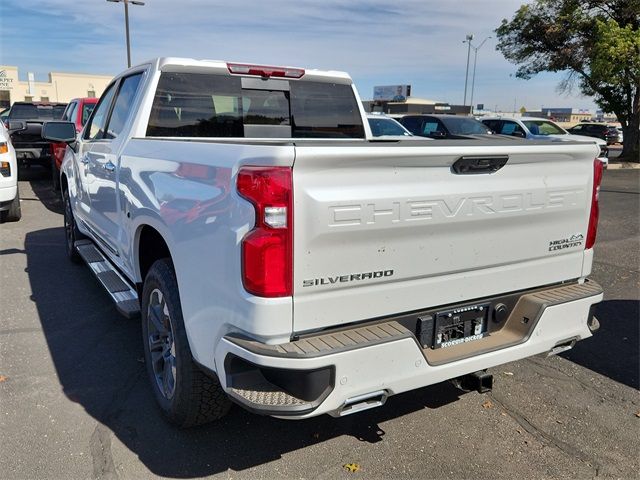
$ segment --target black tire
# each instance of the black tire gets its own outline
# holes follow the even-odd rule
[[[206,423],[221,418],[229,411],[231,403],[217,379],[204,373],[193,360],[184,325],[177,283],[171,261],[165,258],[155,262],[150,269],[144,281],[141,310],[143,341],[146,368],[151,386],[158,405],[170,422],[180,427],[188,427]],[[164,375],[166,368],[174,379],[167,382]],[[166,333],[166,337],[161,333],[164,327]]]
[[[16,193],[16,197],[12,201],[8,209],[0,212],[0,223],[9,222],[18,222],[21,218],[21,210],[19,190],[17,187]]]
[[[52,187],[54,191],[60,191],[60,172],[56,166],[55,162],[52,158],[51,164],[52,180]]]
[[[78,229],[73,214],[69,196],[68,189],[65,189],[62,194],[64,213],[64,225],[66,241],[65,244],[67,256],[72,262],[77,264],[82,263],[82,259],[76,249],[74,245],[76,241],[86,238]]]

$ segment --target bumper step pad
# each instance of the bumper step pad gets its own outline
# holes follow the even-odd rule
[[[255,353],[268,356],[292,358],[307,358],[321,356],[398,340],[404,338],[413,338],[413,333],[396,321],[388,321],[380,323],[332,332],[304,338],[278,345],[269,345],[250,340],[243,339],[238,337],[229,336],[225,337],[234,343]]]
[[[75,243],[75,248],[113,300],[119,312],[127,318],[134,318],[140,315],[140,309],[137,292],[123,277],[111,263],[90,240],[80,240]]]
[[[256,406],[273,407],[280,407],[303,406],[311,405],[311,403],[304,401],[293,396],[267,381],[260,384],[254,384],[244,388],[236,386],[230,389],[234,394],[244,399],[252,405]]]

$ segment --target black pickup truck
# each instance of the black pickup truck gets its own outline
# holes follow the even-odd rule
[[[28,102],[16,102],[12,105],[9,115],[5,118],[5,122],[20,121],[25,125],[24,129],[12,133],[11,137],[12,143],[15,149],[18,162],[24,165],[39,164],[46,167],[50,165],[52,156],[50,143],[42,138],[41,133],[43,122],[50,120],[56,120],[62,117],[66,104],[62,103]]]

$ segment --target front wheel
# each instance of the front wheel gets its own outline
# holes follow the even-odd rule
[[[65,245],[68,258],[75,263],[81,263],[82,260],[75,247],[75,242],[86,237],[78,230],[73,214],[68,189],[63,190],[64,221],[64,225],[66,240]]]
[[[160,259],[153,264],[144,281],[141,310],[143,339],[146,369],[156,401],[167,418],[173,423],[181,427],[187,427],[205,423],[221,418],[229,411],[230,403],[217,378],[206,375],[193,361],[184,325],[176,278],[170,259]]]
[[[12,200],[8,210],[0,212],[0,222],[18,222],[21,218],[21,209],[19,191],[20,190],[16,189],[16,197]]]

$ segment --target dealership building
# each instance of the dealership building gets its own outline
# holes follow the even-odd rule
[[[546,118],[562,123],[577,123],[583,121],[588,121],[592,119],[593,115],[591,111],[587,109],[565,108],[544,107],[540,110],[536,111],[525,111],[524,116]]]
[[[29,71],[26,82],[19,80],[18,67],[0,65],[0,110],[8,107],[16,101],[28,101],[59,102],[66,103],[74,98],[85,97],[99,97],[113,77],[111,76],[76,73],[49,72],[47,82],[41,82],[35,81],[35,75]]]
[[[471,110],[471,106],[457,105],[452,105],[447,102],[420,98],[411,96],[411,85],[392,85],[388,86],[378,86],[374,87],[374,91],[373,100],[363,102],[364,107],[367,112],[381,112],[389,114],[443,114],[468,115]]]

